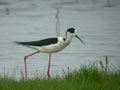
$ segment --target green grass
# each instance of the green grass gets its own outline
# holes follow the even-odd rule
[[[65,74],[61,77],[57,76],[53,78],[48,79],[46,78],[40,78],[28,79],[27,81],[23,78],[20,80],[19,81],[9,77],[5,76],[0,76],[0,90],[120,90],[120,71],[118,68],[116,71],[112,72],[108,70],[107,63],[106,66],[101,66],[103,65],[100,60],[101,69],[103,70],[99,70],[95,65],[88,66],[84,66],[78,70],[75,70],[68,73],[63,73]]]

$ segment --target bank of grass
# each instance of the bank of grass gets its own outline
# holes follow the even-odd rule
[[[88,66],[84,66],[78,70],[75,70],[68,73],[66,73],[61,77],[57,76],[53,78],[48,79],[46,78],[40,78],[28,79],[27,81],[22,78],[22,79],[18,81],[13,78],[8,78],[6,75],[5,77],[1,76],[0,79],[0,90],[120,90],[120,71],[118,68],[117,70],[113,72],[109,71],[108,67],[106,62],[106,67],[100,60],[101,70],[99,69],[94,65]]]

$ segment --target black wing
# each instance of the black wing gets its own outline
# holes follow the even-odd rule
[[[49,38],[45,39],[37,41],[25,42],[15,42],[22,45],[24,45],[37,46],[44,46],[57,43],[58,42],[58,38]]]

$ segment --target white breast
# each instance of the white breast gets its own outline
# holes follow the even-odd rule
[[[33,49],[37,50],[44,53],[49,53],[49,54],[61,51],[62,50],[68,45],[69,45],[70,42],[65,42],[62,37],[59,37],[58,40],[59,41],[55,44],[48,45],[39,47],[40,46],[27,46]]]

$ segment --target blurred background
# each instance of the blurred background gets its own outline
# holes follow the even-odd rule
[[[73,39],[70,45],[60,52],[52,55],[51,70],[51,75],[54,76],[57,74],[61,76],[63,74],[63,70],[67,72],[69,66],[70,70],[78,69],[82,66],[91,64],[100,60],[104,61],[106,56],[108,56],[109,62],[109,67],[112,68],[113,66],[118,67],[120,66],[120,10],[120,0],[0,0],[0,72],[3,76],[6,72],[7,75],[14,75],[18,78],[20,78],[22,70],[24,74],[24,56],[36,51],[33,50],[20,45],[16,45],[13,41],[29,41],[38,40],[51,37],[56,37],[56,8],[59,9],[60,31],[60,36],[65,37],[65,33],[68,28],[73,27],[77,30],[78,35],[87,45],[83,45],[78,39],[74,38]],[[33,77],[37,75],[37,72],[41,76],[45,76],[47,71],[48,61],[48,55],[43,53],[39,53],[27,59],[29,77]]]

